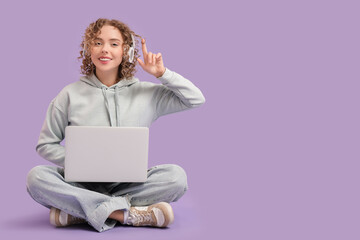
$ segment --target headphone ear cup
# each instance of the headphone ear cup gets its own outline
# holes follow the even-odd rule
[[[134,58],[134,48],[132,47],[130,47],[128,52],[129,58],[129,62],[132,63]]]

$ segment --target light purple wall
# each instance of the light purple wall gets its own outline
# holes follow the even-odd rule
[[[29,238],[33,239],[96,238],[100,236],[88,229],[58,230],[49,226],[47,211],[27,196],[25,184],[27,172],[36,165],[49,163],[38,156],[35,147],[48,104],[64,86],[78,80],[80,63],[76,60],[85,28],[99,17],[114,18],[124,21],[137,33],[146,38],[148,51],[161,52],[166,66],[194,82],[204,93],[207,103],[198,109],[166,116],[156,121],[151,129],[150,165],[175,162],[187,170],[190,190],[176,205],[178,217],[174,226],[164,231],[146,229],[120,228],[104,233],[101,237],[121,237],[124,230],[127,239],[181,239],[185,237],[189,239],[286,239],[359,239],[360,212],[359,203],[359,60],[359,1],[278,1],[122,1],[9,1],[0,8],[1,32],[1,145],[2,149],[0,183],[2,191],[0,208],[0,236],[6,236],[10,239]],[[144,81],[157,81],[138,67],[137,77]]]

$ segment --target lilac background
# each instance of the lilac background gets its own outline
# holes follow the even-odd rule
[[[256,239],[359,239],[359,99],[359,4],[355,1],[224,1],[212,2],[206,1],[84,1],[12,1],[2,5],[0,12],[1,27],[1,150],[1,183],[0,235],[13,239],[27,238],[36,239],[157,239]],[[190,79],[202,90],[207,100],[206,104],[197,109],[160,118],[151,128],[150,151],[150,165],[165,163],[177,163],[187,171],[190,189],[180,201],[173,204],[176,222],[167,229],[121,227],[99,234],[87,226],[54,229],[49,223],[47,209],[34,202],[28,195],[25,188],[26,174],[34,166],[49,163],[38,156],[34,149],[49,103],[65,85],[78,80],[80,63],[76,60],[85,28],[99,17],[115,18],[126,22],[133,30],[147,39],[148,51],[163,52],[165,66]],[[137,75],[142,81],[157,81],[139,68]]]

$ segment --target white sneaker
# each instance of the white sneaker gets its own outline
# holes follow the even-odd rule
[[[125,224],[136,226],[148,226],[161,227],[165,227],[171,224],[174,220],[174,216],[173,211],[171,205],[165,202],[161,202],[145,207],[131,207],[128,212],[128,216]]]
[[[87,222],[85,220],[81,218],[75,217],[64,212],[59,209],[52,207],[50,210],[50,223],[55,226],[60,227],[62,227],[70,225],[83,223]]]

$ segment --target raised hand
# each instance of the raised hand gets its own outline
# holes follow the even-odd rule
[[[142,42],[142,50],[144,59],[144,63],[140,58],[137,58],[137,60],[142,68],[143,68],[143,70],[156,77],[160,77],[164,74],[165,70],[161,53],[157,53],[157,54],[151,52],[147,52],[147,48],[145,43],[145,39],[142,39],[141,44]]]

